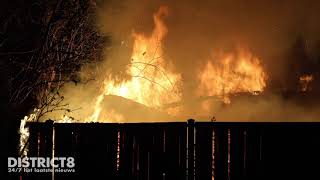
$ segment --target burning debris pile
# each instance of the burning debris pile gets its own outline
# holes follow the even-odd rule
[[[103,86],[103,92],[98,96],[93,115],[88,119],[91,121],[96,122],[103,119],[113,121],[124,120],[118,116],[112,116],[112,110],[108,112],[106,116],[100,118],[101,107],[101,103],[106,95],[114,95],[123,97],[145,105],[149,107],[160,108],[163,104],[175,102],[181,100],[181,93],[179,87],[179,83],[181,83],[181,75],[171,71],[168,62],[166,62],[163,56],[163,47],[162,43],[168,31],[162,19],[169,13],[167,7],[161,7],[157,13],[153,15],[154,25],[155,25],[154,29],[149,37],[147,37],[143,34],[137,33],[133,33],[134,43],[130,62],[126,68],[126,73],[129,77],[129,80],[124,80],[117,83],[116,77],[108,76],[104,81]]]

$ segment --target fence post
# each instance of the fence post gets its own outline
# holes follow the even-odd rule
[[[189,119],[188,122],[188,127],[187,125],[188,131],[188,136],[187,134],[188,142],[188,158],[187,156],[188,162],[187,161],[188,166],[186,167],[188,167],[187,171],[188,175],[188,180],[195,180],[195,137],[194,139],[195,133],[195,120],[191,119]]]

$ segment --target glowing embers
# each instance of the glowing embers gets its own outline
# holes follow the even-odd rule
[[[239,49],[234,53],[221,53],[217,55],[213,54],[209,59],[205,65],[199,72],[198,76],[200,83],[197,93],[202,96],[215,96],[220,97],[223,102],[227,103],[227,104],[231,102],[229,96],[232,94],[247,92],[256,95],[263,91],[266,86],[267,75],[262,66],[259,59],[253,55],[246,49]]]
[[[312,74],[308,75],[303,75],[299,77],[300,89],[303,92],[311,91],[312,90],[311,83],[313,80],[314,79]]]

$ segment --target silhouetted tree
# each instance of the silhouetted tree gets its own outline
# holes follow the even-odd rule
[[[65,82],[73,81],[76,85],[81,79],[76,75],[81,66],[89,63],[96,62],[100,59],[104,45],[108,40],[107,38],[98,33],[93,21],[95,4],[93,1],[83,0],[59,1],[44,0],[40,0],[31,2],[19,2],[23,4],[13,4],[11,11],[3,20],[1,31],[1,50],[0,54],[2,59],[5,59],[10,67],[9,82],[9,103],[16,107],[22,105],[28,109],[35,105],[44,112],[48,112],[59,109],[64,108],[65,104],[62,104],[63,96],[59,95],[59,90]]]
[[[1,97],[1,108],[8,115],[2,117],[1,126],[1,136],[4,146],[7,151],[5,157],[18,155],[18,148],[19,136],[17,132],[19,126],[20,120],[26,113],[34,108],[40,108],[42,114],[59,109],[69,110],[63,100],[63,96],[59,95],[59,89],[67,82],[81,83],[77,73],[82,65],[97,62],[101,57],[105,44],[109,42],[109,38],[100,34],[99,33],[93,21],[95,8],[95,2],[90,0],[70,0],[66,1],[58,0],[37,0],[33,1],[11,0],[9,1],[0,1],[0,35]]]

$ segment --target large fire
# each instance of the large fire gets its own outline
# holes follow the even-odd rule
[[[162,6],[153,16],[154,28],[150,34],[133,31],[132,36],[133,42],[131,56],[127,56],[128,62],[124,69],[125,75],[111,74],[106,74],[102,83],[101,88],[98,94],[93,96],[94,102],[87,107],[82,107],[84,112],[82,117],[75,117],[80,122],[124,122],[127,117],[123,109],[112,105],[117,102],[113,100],[109,101],[108,96],[118,96],[131,101],[139,103],[149,108],[155,109],[163,114],[179,117],[188,109],[186,102],[182,99],[184,91],[182,78],[180,73],[175,72],[173,65],[167,59],[164,50],[164,41],[169,30],[163,20],[168,16],[168,7]],[[255,56],[247,49],[240,47],[235,51],[227,53],[219,53],[219,51],[213,51],[204,67],[200,69],[195,68],[197,71],[194,76],[198,79],[195,97],[218,97],[225,103],[231,103],[230,96],[239,93],[249,93],[256,95],[263,91],[266,87],[267,75],[259,59]],[[65,114],[56,113],[56,117],[50,119],[62,119],[55,122],[74,122],[75,118]],[[210,112],[210,102],[204,100],[202,110]],[[70,102],[75,108],[77,105],[77,100]],[[300,80],[308,83],[310,78],[305,78]],[[105,103],[112,104],[107,108]],[[195,59],[196,62],[201,59]],[[44,118],[50,118],[50,115]]]
[[[95,122],[99,121],[101,112],[101,104],[104,99],[104,96],[109,95],[117,95],[132,100],[150,107],[158,108],[167,103],[178,101],[181,99],[181,93],[178,86],[181,79],[180,75],[172,71],[170,64],[165,61],[163,51],[162,43],[168,31],[168,30],[161,18],[168,16],[168,9],[165,7],[161,7],[153,16],[154,23],[155,27],[151,35],[147,37],[145,34],[134,32],[133,35],[134,40],[132,56],[131,57],[131,62],[128,64],[126,72],[130,79],[118,82],[114,76],[107,76],[104,82],[103,92],[97,98],[93,115],[87,120]],[[107,113],[112,116],[106,118],[121,121],[121,115],[113,116],[116,113]]]
[[[265,89],[266,85],[267,76],[261,64],[259,59],[251,54],[248,50],[244,49],[238,49],[237,53],[229,53],[216,56],[212,56],[207,62],[204,68],[200,70],[198,77],[200,81],[200,84],[198,90],[198,94],[202,96],[215,96],[220,97],[226,104],[230,103],[229,95],[239,93],[247,92],[251,93],[255,95],[261,92]]]
[[[96,122],[100,120],[123,121],[123,116],[111,109],[101,115],[102,108],[101,105],[106,95],[114,95],[123,97],[153,108],[160,108],[165,104],[177,102],[181,100],[182,93],[179,87],[182,83],[180,74],[172,72],[172,68],[164,59],[162,43],[168,31],[162,19],[169,13],[167,7],[161,7],[158,12],[153,15],[154,25],[154,29],[150,36],[140,33],[133,33],[134,43],[130,62],[127,67],[126,73],[130,76],[129,80],[118,81],[116,77],[108,75],[105,80],[102,93],[98,96],[96,101],[93,114],[86,120]],[[199,81],[198,96],[213,96],[220,97],[226,103],[230,103],[229,95],[238,93],[247,92],[256,95],[264,90],[266,86],[267,76],[258,58],[254,56],[246,49],[239,48],[237,52],[233,53],[229,53],[211,57],[204,68],[198,74]],[[167,109],[166,113],[177,115],[181,107],[173,109]]]
[[[106,101],[106,96],[110,95],[119,96],[136,102],[144,105],[148,107],[163,111],[168,114],[179,116],[179,113],[183,112],[183,104],[173,107],[167,107],[168,104],[179,104],[182,100],[182,79],[180,74],[175,72],[173,65],[166,61],[163,49],[163,42],[168,32],[168,30],[162,19],[169,15],[167,7],[160,7],[158,11],[153,15],[154,29],[150,35],[136,32],[132,33],[133,43],[132,53],[125,72],[128,78],[121,78],[113,74],[106,75],[102,85],[101,92],[96,97],[93,109],[87,108],[86,110],[90,111],[89,116],[79,121],[94,122],[102,121],[113,122],[121,122],[125,121],[123,112],[118,112],[111,108],[105,109],[102,102]],[[197,94],[194,96],[212,96],[219,97],[226,103],[230,103],[229,95],[244,92],[248,92],[255,95],[265,89],[266,85],[267,76],[258,58],[254,56],[246,49],[240,49],[235,53],[221,54],[217,56],[213,56],[208,60],[206,65],[197,74],[199,81]],[[28,131],[25,127],[25,122],[35,120],[36,115],[31,114],[30,117],[26,117],[22,121],[20,129],[21,137],[20,144],[21,150],[25,155],[27,150],[23,149],[28,135]],[[61,115],[61,120],[54,121],[57,123],[62,122],[67,123],[75,120],[65,115]],[[308,77],[299,79],[306,83],[312,80]],[[208,110],[211,105],[206,105],[203,109]]]

